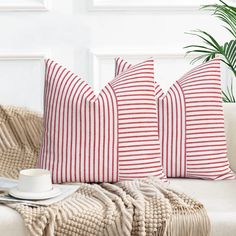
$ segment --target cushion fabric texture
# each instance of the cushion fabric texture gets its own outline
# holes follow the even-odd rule
[[[221,180],[224,179],[235,179],[235,174],[231,171],[227,157],[226,137],[224,127],[224,116],[222,103],[221,86],[221,82],[220,59],[214,59],[210,61],[194,68],[173,84],[173,85],[165,95],[157,82],[155,88],[158,113],[157,119],[158,123],[159,138],[161,145],[162,163],[165,174],[169,177],[180,177],[197,178]],[[116,76],[125,71],[133,65],[120,58],[116,59]]]
[[[151,59],[131,67],[123,73],[116,77],[96,96],[90,86],[82,79],[57,63],[51,60],[47,60],[46,65],[44,103],[44,134],[39,163],[40,167],[45,168],[52,171],[53,183],[70,182],[115,182],[119,180],[157,176],[161,178],[165,178],[162,170],[160,148],[158,137],[157,110],[155,98],[154,83],[154,61]]]
[[[27,168],[35,168],[38,158],[42,135],[43,125],[43,118],[39,115],[23,108],[7,107],[0,106],[0,176],[10,177],[13,178],[17,178],[20,170]]]

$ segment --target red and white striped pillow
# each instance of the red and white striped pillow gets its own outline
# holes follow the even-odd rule
[[[226,140],[224,126],[224,116],[222,104],[221,85],[220,60],[216,59],[196,67],[187,73],[170,88],[165,95],[160,87],[156,82],[156,95],[158,111],[158,115],[159,137],[161,145],[162,159],[162,163],[166,176],[171,177],[183,177],[221,180],[222,179],[234,179],[236,175],[230,170],[227,154]],[[116,61],[116,75],[125,71],[132,65],[119,58]]]
[[[113,182],[125,179],[141,178],[149,176],[158,176],[163,180],[165,177],[162,170],[160,155],[160,145],[158,139],[157,111],[156,104],[154,86],[154,61],[151,59],[131,67],[113,80],[96,96],[90,86],[83,80],[65,68],[51,60],[47,60],[46,65],[45,83],[44,104],[44,135],[39,162],[41,167],[51,170],[54,183],[71,182]]]

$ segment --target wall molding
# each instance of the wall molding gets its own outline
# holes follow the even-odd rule
[[[21,106],[25,106],[31,109],[41,113],[43,110],[43,89],[44,83],[45,65],[44,61],[49,55],[47,51],[26,51],[22,52],[18,51],[7,51],[9,52],[0,51],[0,60],[1,68],[5,68],[0,76],[4,75],[1,78],[2,85],[0,93],[3,92],[3,103],[8,105]],[[12,91],[17,94],[18,88],[23,92],[16,96],[15,96],[7,89],[9,86],[13,87]],[[24,73],[18,75],[17,71]],[[7,71],[11,72],[8,75]],[[15,68],[17,68],[15,72]]]
[[[47,52],[43,53],[10,53],[0,52],[0,61],[14,61],[31,60],[42,60],[46,59],[49,55],[49,53]]]
[[[49,9],[49,0],[41,0],[41,2],[32,0],[28,0],[24,2],[20,2],[16,0],[12,1],[10,2],[12,3],[7,4],[6,1],[3,3],[1,3],[1,0],[0,1],[0,12],[39,12],[48,11]]]
[[[183,59],[185,58],[185,54],[183,50],[165,50],[165,51],[157,49],[90,49],[89,52],[89,73],[90,81],[92,81],[92,84],[95,91],[99,91],[100,90],[100,86],[99,86],[101,70],[100,66],[101,60],[107,59],[111,59],[112,61],[115,57],[119,56],[123,57],[127,59],[132,59],[141,58],[145,59],[150,57],[161,60],[164,59]],[[187,56],[188,59],[192,59],[198,55],[200,54],[193,53],[193,54]]]
[[[139,11],[157,12],[183,12],[196,11],[203,5],[215,3],[215,1],[213,0],[194,0],[196,1],[184,0],[167,1],[163,0],[140,0],[136,1],[124,0],[89,0],[89,10],[92,11],[130,11],[134,12],[136,11],[141,12]]]

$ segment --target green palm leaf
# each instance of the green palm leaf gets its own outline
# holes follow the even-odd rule
[[[235,39],[236,37],[236,7],[231,6],[220,0],[220,2],[223,4],[221,5],[216,4],[212,5],[207,5],[202,7],[203,9],[207,9],[208,10],[213,11],[213,15],[214,15],[224,22],[226,24],[225,28],[232,34]]]
[[[216,57],[216,55],[222,54],[222,48],[220,45],[211,35],[204,31],[200,30],[197,30],[190,33],[186,33],[192,35],[199,37],[203,41],[204,45],[190,45],[183,48],[188,49],[187,53],[185,54],[196,53],[200,54],[200,56],[198,56],[191,61],[191,63],[195,63],[196,61],[203,60],[203,62],[206,62]]]
[[[223,47],[222,52],[222,54],[224,58],[222,59],[225,64],[227,64],[235,76],[236,78],[236,39],[234,40],[229,41],[231,42],[226,42]]]

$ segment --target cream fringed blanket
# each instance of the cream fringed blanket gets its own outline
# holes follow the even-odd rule
[[[21,204],[10,205],[21,214],[28,230],[32,236],[37,236],[44,235],[51,236],[56,235],[60,236],[79,235],[100,235],[113,236],[117,235],[126,236],[130,235],[179,236],[208,236],[210,231],[210,225],[208,217],[203,205],[182,193],[179,193],[165,187],[155,178],[132,181],[125,181],[114,184],[105,183],[100,185],[96,184],[92,185],[86,184],[81,184],[79,190],[66,200],[49,207],[33,207],[25,206]]]
[[[210,229],[209,219],[205,210],[202,204],[183,194],[167,188],[154,178],[144,180],[126,181],[113,184],[106,183],[99,185],[80,184],[79,190],[71,196],[65,200],[49,207],[35,207],[25,206],[21,204],[11,204],[9,206],[17,210],[22,216],[29,233],[33,236],[37,236],[44,235],[48,236],[91,235],[104,235],[111,236],[119,235],[124,236],[128,235],[179,236],[208,236]],[[39,149],[42,131],[42,118],[36,114],[23,109],[13,108],[4,108],[0,106],[0,176],[4,176],[16,178],[20,169],[35,167]]]

